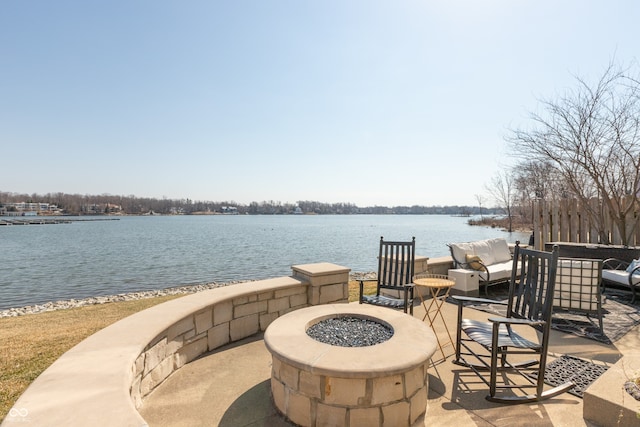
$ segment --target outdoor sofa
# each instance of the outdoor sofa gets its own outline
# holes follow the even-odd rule
[[[507,242],[504,238],[494,238],[472,242],[452,243],[448,244],[453,261],[454,270],[464,270],[471,275],[477,276],[479,286],[483,286],[486,294],[489,286],[495,284],[504,282],[509,280],[511,276],[512,266],[512,255]]]

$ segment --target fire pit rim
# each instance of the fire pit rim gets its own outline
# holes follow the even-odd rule
[[[264,343],[271,354],[288,364],[315,374],[346,378],[368,378],[402,373],[422,365],[432,356],[436,349],[437,343],[434,333],[424,322],[402,312],[382,307],[352,303],[314,306],[287,313],[271,323],[265,332]],[[308,336],[306,330],[310,324],[331,317],[342,317],[346,315],[370,318],[375,321],[388,324],[394,331],[393,335],[389,340],[372,346],[360,347],[341,347],[320,342]]]

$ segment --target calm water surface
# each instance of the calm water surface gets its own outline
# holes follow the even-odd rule
[[[528,234],[508,233],[487,227],[467,226],[467,218],[433,215],[240,216],[217,215],[213,216],[170,216],[128,217],[105,221],[75,221],[69,224],[50,225],[0,226],[0,309],[59,300],[164,288],[192,284],[266,278],[291,275],[291,265],[319,262],[331,262],[350,268],[355,272],[374,271],[380,235],[387,240],[407,240],[416,236],[416,254],[432,257],[448,255],[447,242],[476,240],[494,237],[505,237],[510,243],[519,239],[528,242]]]

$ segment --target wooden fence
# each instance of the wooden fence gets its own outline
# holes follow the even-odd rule
[[[550,201],[540,200],[535,202],[533,208],[533,228],[535,247],[542,250],[547,242],[564,242],[590,244],[598,244],[605,243],[613,245],[622,245],[624,241],[616,223],[612,220],[612,216],[601,204],[596,198],[589,201],[590,206],[582,206],[580,201],[576,199],[564,199],[557,201]],[[640,246],[640,206],[636,206],[628,214],[625,220],[628,236],[627,246]],[[587,208],[598,210],[604,209],[603,214],[604,221],[603,231],[610,241],[601,241],[597,226],[587,214]]]

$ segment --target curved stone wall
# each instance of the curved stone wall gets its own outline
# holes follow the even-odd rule
[[[15,422],[26,422],[40,426],[81,425],[122,426],[141,426],[147,424],[137,410],[145,396],[161,383],[173,372],[199,356],[218,347],[265,330],[270,323],[281,315],[305,306],[348,301],[348,268],[326,263],[292,266],[293,276],[237,284],[190,295],[155,306],[121,320],[87,338],[62,356],[36,379],[14,405],[16,415],[6,417],[1,426],[16,426]]]

